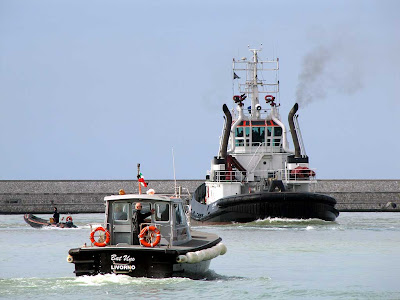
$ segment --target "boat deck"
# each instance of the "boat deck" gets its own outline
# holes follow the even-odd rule
[[[184,244],[171,246],[164,244],[157,245],[156,247],[145,247],[141,245],[133,245],[122,243],[115,245],[108,245],[104,247],[87,246],[80,248],[82,252],[83,251],[94,251],[121,250],[127,249],[131,250],[135,249],[138,251],[156,251],[169,252],[171,251],[181,253],[185,253],[189,251],[197,251],[206,248],[211,247],[218,244],[222,239],[215,234],[211,233],[195,231],[191,230],[192,240]]]

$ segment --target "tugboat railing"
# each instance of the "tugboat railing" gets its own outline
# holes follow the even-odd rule
[[[281,153],[285,151],[282,148],[282,138],[280,137],[275,137],[271,138],[269,136],[267,142],[253,142],[251,143],[243,138],[235,138],[236,145],[235,148],[236,148],[235,152],[240,153],[252,154],[256,155],[258,151],[260,155],[268,154]],[[263,151],[259,151],[260,148]]]
[[[310,174],[300,173],[290,174],[290,170],[286,169],[279,169],[277,170],[267,170],[269,171],[263,170],[254,172],[254,176],[259,178],[260,182],[263,179],[272,179],[281,180],[287,183],[299,183],[303,182],[314,183],[317,181],[315,175],[309,175],[311,174],[315,174],[315,169],[309,169]],[[228,171],[222,170],[220,171],[215,171],[215,182],[245,182],[246,176],[240,171]]]
[[[263,108],[257,112],[261,113],[259,118],[265,120],[271,113],[271,109],[269,108]],[[249,109],[245,108],[247,109],[243,109],[243,112],[244,116],[251,116],[251,112],[249,112]],[[234,116],[234,120],[235,122],[238,117],[238,112],[233,110],[232,113],[233,118]]]
[[[303,173],[296,173],[292,174],[289,169],[280,169],[282,170],[277,170],[280,172],[280,176],[281,180],[287,183],[298,183],[305,182],[312,183],[316,183],[317,179],[316,181],[315,169],[309,169]]]
[[[216,171],[215,181],[218,182],[240,182],[244,181],[245,177],[242,172],[238,171]]]

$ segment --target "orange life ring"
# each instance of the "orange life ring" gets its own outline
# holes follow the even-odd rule
[[[103,247],[107,245],[110,241],[110,234],[107,230],[102,227],[97,227],[96,229],[91,232],[90,236],[90,240],[94,246]],[[100,231],[98,230],[105,232],[106,236],[106,240],[103,242],[96,242],[94,238],[94,236],[95,232]]]
[[[67,222],[72,222],[72,217],[70,216],[69,215],[66,219]]]
[[[157,246],[161,239],[161,235],[159,230],[154,226],[146,226],[146,227],[142,229],[139,235],[140,240],[139,238],[141,244],[146,247],[152,247]],[[148,240],[149,239],[151,242],[146,241],[145,237],[146,235]],[[155,238],[154,240],[154,236],[155,234]]]

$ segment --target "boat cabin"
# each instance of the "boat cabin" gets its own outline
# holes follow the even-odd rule
[[[191,240],[190,230],[182,200],[178,198],[172,198],[164,196],[141,194],[127,194],[125,195],[105,196],[106,214],[106,221],[107,229],[110,233],[110,245],[123,246],[134,245],[136,240],[133,235],[138,235],[142,229],[148,226],[153,226],[158,229],[161,235],[161,239],[158,246],[174,246],[183,244]],[[149,215],[140,226],[138,232],[134,232],[134,221],[133,217],[136,210],[135,208],[137,203],[141,203],[142,208],[140,213]],[[155,212],[151,213],[152,209]]]

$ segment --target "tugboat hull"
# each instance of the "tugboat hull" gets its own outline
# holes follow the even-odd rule
[[[263,193],[257,193],[237,195],[226,197],[218,200],[211,205],[201,204],[196,199],[192,199],[191,206],[191,218],[196,221],[208,223],[245,222],[249,222],[270,217],[275,217],[305,219],[316,218],[328,221],[333,221],[338,217],[339,213],[334,207],[336,203],[335,199],[326,195],[312,193],[280,192],[265,192]]]

